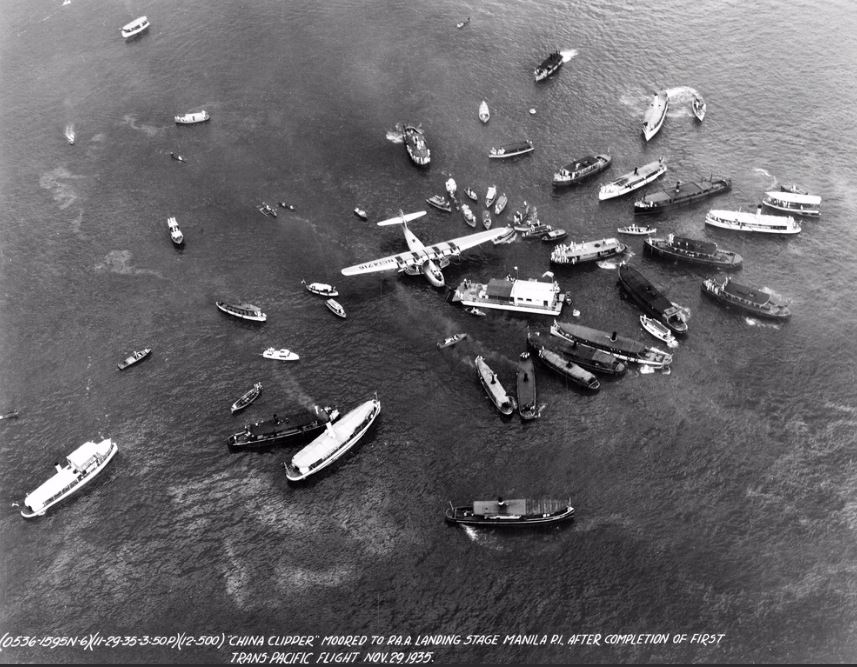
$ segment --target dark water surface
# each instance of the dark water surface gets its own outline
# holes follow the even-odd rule
[[[5,0],[0,27],[0,413],[17,407],[23,418],[0,423],[2,633],[17,635],[381,635],[725,633],[718,645],[434,647],[436,662],[812,662],[857,660],[857,358],[854,248],[857,244],[857,96],[853,83],[857,13],[851,2],[747,3],[500,1],[470,3],[375,0],[126,2]],[[598,178],[576,189],[552,193],[551,174],[559,165],[594,151],[614,155],[611,178],[663,155],[670,166],[665,182],[723,173],[734,186],[711,206],[749,209],[775,184],[797,182],[823,197],[823,214],[795,238],[760,238],[704,229],[705,203],[657,219],[659,230],[714,240],[744,256],[743,281],[768,286],[792,299],[793,320],[773,327],[723,310],[699,294],[703,273],[643,259],[641,238],[629,236],[635,262],[691,313],[690,335],[679,345],[670,375],[631,373],[585,396],[539,371],[541,420],[528,425],[498,417],[477,382],[472,359],[479,353],[511,384],[528,319],[494,312],[480,321],[453,307],[423,279],[381,275],[344,278],[340,268],[405,249],[400,230],[359,221],[351,211],[358,204],[375,220],[422,207],[450,175],[483,193],[493,182],[510,197],[509,215],[526,200],[578,241],[609,236],[632,219],[631,197],[598,203]],[[370,435],[328,472],[300,487],[287,484],[280,464],[294,449],[230,454],[225,439],[245,421],[317,402],[352,405],[377,391],[384,410]],[[556,530],[505,534],[449,528],[442,519],[445,504],[496,496],[572,498],[575,523]],[[52,465],[84,440],[115,438],[118,457],[92,485],[41,519],[25,522],[12,505],[51,473]],[[643,338],[636,307],[619,299],[615,271],[594,267],[556,272],[586,324]],[[479,248],[445,271],[448,283],[549,269],[547,245],[534,241]],[[226,661],[231,649],[6,649],[0,661]],[[422,124],[433,152],[431,168],[419,172],[385,135],[399,120]],[[646,146],[638,129],[651,93],[668,88],[672,105],[663,130]],[[461,215],[432,212],[411,228],[428,242],[467,234]],[[338,321],[300,285],[301,278],[337,284],[350,318]],[[215,300],[256,302],[270,317],[263,326],[248,326],[218,313]],[[537,151],[512,163],[488,161],[489,146],[530,137]],[[536,86],[531,70],[554,47],[573,56],[555,77]],[[231,417],[228,405],[258,380],[263,395],[241,416]],[[118,28],[142,13],[153,22],[148,33],[126,43]],[[279,365],[258,355],[267,346],[294,348],[301,362]],[[154,348],[151,360],[120,374],[115,363],[142,346]],[[176,127],[172,115],[203,108],[213,115],[205,126]],[[262,200],[292,202],[297,210],[267,219],[253,208]],[[176,215],[187,240],[183,253],[172,248],[165,224]],[[688,104],[695,88],[709,103],[705,123],[695,123]],[[470,339],[439,353],[436,340],[466,330]],[[493,112],[487,127],[476,118],[483,97]],[[70,123],[78,138],[72,147],[62,134]]]

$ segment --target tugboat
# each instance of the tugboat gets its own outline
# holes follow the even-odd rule
[[[740,284],[735,282],[725,275],[718,275],[707,279],[701,285],[702,292],[727,306],[733,306],[753,315],[778,320],[784,320],[790,317],[791,313],[788,307],[789,301],[777,294],[768,290]]]
[[[527,421],[532,420],[538,417],[536,382],[533,360],[528,352],[523,352],[520,356],[516,377],[518,411],[521,419]]]
[[[720,194],[727,192],[731,189],[731,179],[720,177],[711,177],[698,183],[677,181],[674,188],[666,189],[652,193],[648,193],[634,203],[634,214],[650,214],[659,213],[669,208],[689,204]]]
[[[559,51],[554,51],[547,56],[534,71],[535,82],[542,81],[556,72],[563,64],[563,58]]]
[[[566,502],[549,499],[536,500],[528,499],[517,499],[505,500],[499,498],[495,500],[475,501],[470,505],[456,507],[451,504],[444,514],[447,522],[473,526],[501,526],[518,527],[553,523],[574,518],[574,508]]]
[[[411,160],[418,166],[427,166],[430,162],[430,150],[426,142],[423,130],[411,125],[403,125],[403,134],[406,150]]]
[[[717,243],[669,234],[666,238],[647,238],[644,245],[644,252],[656,258],[669,261],[679,261],[691,264],[716,267],[722,270],[736,270],[742,267],[742,257],[735,252],[718,248]]]
[[[611,156],[604,154],[599,154],[595,155],[590,155],[560,167],[553,175],[553,186],[558,187],[565,186],[579,183],[589,177],[601,172],[609,166],[612,160]]]
[[[475,362],[478,376],[483,387],[494,405],[501,414],[506,415],[511,415],[514,411],[516,407],[516,402],[514,398],[508,395],[506,391],[501,384],[496,374],[488,365],[481,355],[475,358]]]
[[[570,322],[560,322],[554,321],[550,330],[551,334],[573,343],[577,342],[609,352],[619,359],[659,369],[667,368],[672,363],[672,355],[657,348],[649,347],[635,339],[623,336],[614,331],[610,332],[599,330]]]
[[[667,326],[674,334],[683,335],[687,333],[687,323],[681,309],[664,296],[640,271],[623,262],[618,269],[618,281],[621,288],[642,310]]]
[[[284,417],[280,417],[275,413],[271,419],[257,421],[245,425],[244,430],[228,437],[228,446],[236,448],[247,448],[264,447],[276,444],[282,444],[289,440],[315,433],[324,427],[329,422],[335,421],[339,415],[339,411],[331,407],[320,407],[316,405],[311,411],[304,411]]]
[[[600,387],[600,382],[593,374],[565,358],[561,355],[543,346],[538,352],[538,358],[546,367],[583,388],[593,392],[599,391]]]
[[[569,341],[556,336],[550,336],[550,329],[535,329],[528,331],[527,346],[537,354],[541,348],[545,348],[557,353],[581,367],[591,372],[616,377],[626,374],[627,366],[614,355],[606,350],[596,348],[577,341]]]

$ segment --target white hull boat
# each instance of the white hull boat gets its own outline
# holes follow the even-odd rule
[[[177,221],[175,217],[169,217],[167,222],[170,235],[172,241],[174,245],[179,246],[183,245],[184,241],[183,235],[178,225]]]
[[[815,217],[820,215],[821,196],[781,191],[767,191],[763,199],[762,204],[767,207],[776,211],[804,216],[810,216]]]
[[[656,338],[666,343],[669,348],[674,348],[678,346],[678,342],[673,335],[667,326],[656,320],[645,315],[641,315],[639,319],[641,324],[646,331]]]
[[[185,125],[202,123],[210,120],[210,115],[207,111],[203,110],[204,111],[183,114],[174,116],[174,119],[177,124],[185,124]]]
[[[330,298],[325,301],[325,305],[327,306],[329,310],[339,317],[343,319],[347,317],[345,309],[334,299]]]
[[[487,123],[490,119],[490,113],[489,108],[486,101],[482,99],[479,109],[479,118],[482,123]]]
[[[127,39],[135,36],[147,30],[150,26],[150,22],[146,16],[142,16],[127,24],[121,28],[121,34],[123,38]]]
[[[669,106],[669,101],[667,91],[660,91],[654,97],[650,105],[644,115],[642,130],[646,141],[651,140],[661,128],[664,122]]]
[[[301,282],[309,292],[317,295],[329,297],[334,297],[338,296],[338,292],[335,286],[318,282],[306,283],[303,279]]]
[[[800,233],[801,225],[791,216],[785,217],[777,215],[762,215],[759,208],[755,213],[743,211],[710,210],[705,219],[705,224],[718,228],[746,232],[777,234],[787,235]]]
[[[614,180],[601,186],[599,192],[599,200],[605,200],[625,195],[655,180],[666,172],[667,167],[662,158],[638,167]]]
[[[261,356],[271,360],[288,361],[296,361],[300,359],[299,355],[285,348],[278,349],[270,347],[262,352]]]

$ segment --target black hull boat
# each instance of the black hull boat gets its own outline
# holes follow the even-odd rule
[[[644,252],[658,259],[683,262],[703,266],[716,268],[727,271],[740,269],[742,264],[742,257],[735,252],[719,249],[716,243],[684,237],[679,237],[671,234],[664,238],[647,238],[644,245]]]
[[[271,446],[277,444],[285,444],[290,441],[300,441],[303,437],[316,433],[325,427],[328,422],[335,421],[339,414],[336,408],[314,406],[311,411],[304,411],[283,417],[274,414],[271,419],[257,421],[245,425],[244,430],[228,437],[228,445],[233,448],[246,449]]]
[[[543,81],[560,69],[563,64],[563,58],[559,51],[555,51],[542,61],[534,71],[535,82]]]
[[[600,390],[600,382],[593,374],[567,359],[558,353],[544,347],[538,350],[538,357],[541,363],[550,370],[556,373],[580,387],[592,392],[596,392]]]
[[[572,361],[582,368],[591,372],[613,377],[619,377],[625,374],[628,366],[611,353],[576,341],[570,341],[551,335],[549,329],[528,331],[527,346],[537,354],[540,349],[545,348],[553,351]]]
[[[642,310],[667,326],[673,333],[684,336],[687,332],[687,323],[680,309],[668,299],[637,269],[624,263],[619,266],[618,273],[618,281],[621,288]]]
[[[761,317],[777,320],[787,320],[791,315],[787,300],[776,294],[766,290],[737,283],[724,275],[718,275],[707,279],[701,285],[702,292],[727,307],[733,307],[750,314]]]
[[[665,189],[644,195],[641,199],[634,202],[634,214],[656,214],[670,208],[694,203],[713,196],[727,192],[731,189],[731,179],[719,177],[713,177],[699,182],[689,182],[677,181],[674,187],[669,190]]]
[[[536,382],[532,358],[528,352],[524,352],[520,356],[516,377],[518,411],[521,419],[526,421],[534,419],[538,417]]]
[[[611,164],[612,160],[611,156],[604,154],[590,155],[565,165],[559,169],[554,174],[552,183],[556,187],[561,187],[579,183],[596,174],[604,170]]]
[[[566,502],[549,499],[538,500],[528,499],[519,499],[505,500],[499,498],[495,500],[475,501],[470,505],[456,507],[451,504],[445,513],[445,521],[452,523],[474,526],[492,526],[519,527],[553,523],[574,518],[574,508]]]
[[[551,334],[569,341],[581,343],[609,352],[619,359],[644,365],[657,369],[664,369],[672,363],[672,355],[660,349],[647,346],[635,339],[620,335],[616,332],[610,332],[599,330],[570,322],[559,322],[555,321],[550,330]]]

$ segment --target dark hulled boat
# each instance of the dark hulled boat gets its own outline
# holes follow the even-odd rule
[[[569,380],[575,384],[594,393],[600,390],[600,382],[594,375],[558,353],[544,347],[538,350],[538,358],[547,368]]]
[[[270,419],[257,421],[252,423],[246,424],[244,430],[229,436],[228,443],[230,447],[241,448],[248,448],[263,447],[282,443],[292,439],[299,440],[301,436],[310,435],[324,428],[327,423],[335,420],[340,415],[336,408],[315,406],[311,411],[304,411],[284,417],[280,417],[276,414]]]
[[[576,184],[602,171],[608,167],[612,160],[611,155],[601,154],[596,155],[590,155],[560,167],[554,174],[552,184],[557,187]]]
[[[608,332],[569,322],[560,322],[554,321],[550,329],[551,334],[569,341],[581,343],[609,352],[619,359],[657,368],[666,368],[671,364],[672,355],[660,349],[647,346],[635,339],[619,335],[617,332]]]
[[[535,419],[538,415],[536,383],[533,360],[528,352],[524,352],[520,356],[516,377],[518,412],[523,420],[530,420]]]
[[[545,79],[557,71],[563,65],[563,58],[559,51],[554,51],[545,58],[534,71],[534,77],[537,82]]]
[[[527,499],[504,500],[500,498],[495,500],[481,501],[473,501],[472,505],[460,506],[450,506],[445,513],[446,522],[477,526],[520,526],[546,524],[574,518],[574,508],[565,501],[546,499],[539,500]]]
[[[771,319],[784,320],[791,316],[787,300],[776,294],[766,290],[737,283],[724,275],[718,275],[704,280],[701,286],[702,292],[725,305],[734,307],[754,315]]]
[[[667,238],[646,238],[643,251],[655,258],[672,261],[677,261],[718,268],[724,270],[736,270],[741,268],[742,262],[742,256],[732,251],[719,249],[716,243],[668,234]]]
[[[577,341],[569,341],[556,336],[551,336],[549,329],[534,329],[529,331],[527,340],[529,348],[537,353],[542,347],[558,353],[583,368],[591,372],[611,376],[621,376],[626,372],[627,366],[611,353]]]
[[[689,204],[729,191],[731,187],[731,179],[719,177],[713,177],[697,182],[687,182],[677,181],[674,187],[668,190],[664,189],[656,192],[648,193],[639,200],[634,202],[634,213],[639,214],[650,214],[659,213],[668,208]]]
[[[687,333],[687,323],[679,307],[674,304],[668,299],[637,269],[623,262],[618,268],[619,285],[628,296],[645,312],[668,326],[673,333],[682,335]]]

